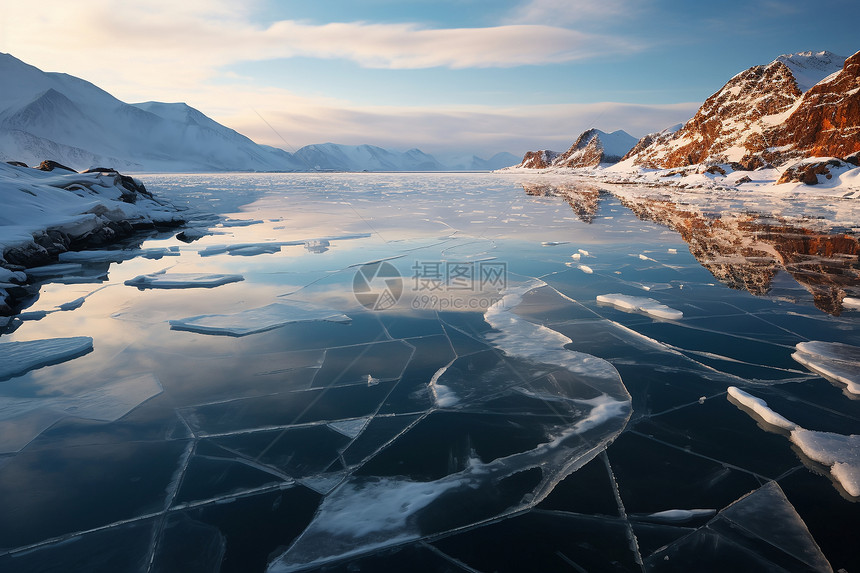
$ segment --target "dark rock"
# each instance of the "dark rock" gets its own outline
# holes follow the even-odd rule
[[[748,176],[744,175],[736,181],[736,184],[739,184],[751,182],[753,180]]]
[[[82,173],[119,173],[115,169],[111,168],[98,167],[94,167],[81,172]]]
[[[706,173],[713,174],[727,175],[726,174],[726,172],[721,166],[717,165],[711,165],[706,169]]]
[[[29,168],[29,166],[25,163],[18,161],[7,161],[6,163],[10,165]]]
[[[844,165],[840,160],[834,159],[830,159],[825,161],[804,163],[790,167],[782,174],[777,182],[779,184],[791,182],[801,182],[808,185],[814,185],[819,183],[818,176],[822,175],[829,179],[833,177],[828,167],[838,167]]]
[[[60,169],[68,171],[73,173],[77,173],[77,171],[64,165],[52,160],[44,160],[36,169],[49,172],[55,169]]]
[[[845,162],[855,166],[860,166],[860,152],[856,152],[849,155],[844,158]]]

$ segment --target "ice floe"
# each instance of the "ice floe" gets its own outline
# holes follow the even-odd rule
[[[37,368],[66,361],[82,355],[92,350],[93,346],[93,339],[89,337],[71,337],[24,341],[0,342],[0,380],[20,375]]]
[[[841,343],[816,341],[798,343],[796,347],[797,351],[792,354],[792,358],[815,373],[844,384],[848,392],[855,395],[860,395],[860,347],[853,346]]]
[[[808,430],[786,419],[772,410],[765,401],[754,397],[735,387],[730,387],[728,391],[730,396],[749,409],[759,418],[770,424],[790,433],[790,440],[810,459],[829,467],[831,475],[845,490],[851,496],[860,497],[860,435],[845,435],[827,432]]]
[[[702,518],[712,516],[716,514],[716,510],[712,509],[671,509],[645,515],[631,515],[631,517],[641,520],[663,523],[683,523]]]
[[[59,263],[61,264],[56,264],[30,268],[25,272],[29,275],[34,277],[53,276],[63,275],[80,272],[82,269],[82,265],[75,263]]]
[[[680,320],[683,316],[683,312],[670,307],[650,298],[638,297],[620,294],[602,294],[596,297],[597,302],[611,305],[624,311],[639,312],[656,318],[672,320]]]
[[[142,289],[152,288],[161,289],[208,288],[212,288],[235,282],[244,281],[244,276],[236,274],[176,273],[169,274],[164,272],[141,275],[128,280],[124,284]]]
[[[350,317],[338,311],[298,301],[278,302],[261,307],[230,314],[210,314],[170,320],[169,323],[173,329],[216,335],[242,336],[271,330],[291,323],[321,321],[347,323],[351,321]]]

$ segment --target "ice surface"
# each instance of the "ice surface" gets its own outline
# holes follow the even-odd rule
[[[756,398],[734,387],[729,387],[729,395],[755,413],[755,415],[769,424],[790,432],[790,440],[799,447],[804,454],[811,459],[829,467],[833,477],[851,496],[860,497],[860,435],[845,435],[828,432],[808,430],[786,419],[769,408],[766,402]]]
[[[328,427],[350,438],[355,438],[362,432],[369,422],[371,418],[367,417],[363,417],[352,420],[346,420],[328,423]]]
[[[724,571],[727,563],[744,566],[745,570],[768,571],[807,571],[832,572],[832,568],[803,521],[775,481],[770,481],[758,489],[729,505],[705,526],[654,553],[645,562],[645,571]]]
[[[59,399],[55,403],[61,407],[62,411],[72,416],[103,421],[111,421],[119,419],[139,405],[162,392],[162,386],[156,376],[150,373],[125,377],[96,389],[85,392],[67,400]]]
[[[152,288],[169,289],[198,288],[212,288],[235,282],[244,281],[244,276],[236,274],[229,274],[181,273],[171,273],[162,272],[146,275],[140,275],[132,279],[125,281],[126,285],[136,287],[140,289]]]
[[[853,346],[841,343],[814,341],[800,343],[796,345],[797,350],[791,357],[814,372],[846,385],[847,391],[855,395],[860,395],[860,347]]]
[[[590,375],[613,382],[618,390],[623,389],[618,372],[609,362],[591,355],[568,350],[564,347],[572,342],[570,338],[550,328],[532,323],[518,316],[513,310],[522,300],[523,295],[533,290],[548,286],[542,281],[531,281],[521,286],[512,288],[505,291],[503,298],[488,308],[484,315],[484,320],[499,332],[488,335],[493,345],[509,355],[520,357],[538,363],[560,366],[572,372]],[[621,397],[626,394],[626,388],[619,393]]]
[[[91,351],[93,347],[93,339],[89,337],[71,337],[25,341],[0,342],[0,380],[20,375],[37,368],[70,360]]]
[[[271,330],[291,323],[321,321],[348,323],[352,320],[346,315],[337,311],[298,301],[272,303],[268,305],[231,314],[216,314],[202,315],[168,321],[174,330],[184,330],[206,334],[219,335],[242,336]]]
[[[615,293],[617,294],[609,294],[599,295],[595,298],[599,303],[603,303],[612,305],[622,310],[642,313],[657,318],[672,320],[680,320],[683,316],[683,312],[664,305],[653,299],[649,298],[631,296]]]
[[[163,392],[161,384],[153,374],[148,373],[124,377],[100,387],[77,394],[61,396],[29,398],[0,397],[0,453],[7,453],[19,451],[44,431],[60,420],[69,416],[107,422],[118,420],[147,400]]]
[[[467,449],[468,458],[462,466],[450,460],[448,473],[436,479],[420,479],[404,466],[404,475],[351,475],[325,498],[312,522],[289,549],[270,563],[270,571],[302,570],[506,514],[530,507],[542,500],[561,479],[596,456],[624,428],[631,412],[630,397],[613,365],[599,358],[563,348],[572,341],[558,332],[526,320],[513,312],[528,292],[547,286],[538,280],[505,290],[501,299],[485,311],[484,319],[494,330],[486,335],[491,344],[513,359],[524,359],[536,369],[554,368],[569,372],[574,378],[562,385],[552,376],[544,382],[529,383],[521,373],[523,387],[503,387],[480,378],[467,380],[470,388],[462,395],[446,381],[458,360],[436,369],[428,385],[435,407],[454,407],[449,411],[439,410],[420,420],[406,433],[406,437],[438,423],[434,415],[455,416],[467,425],[474,415],[480,420],[486,401],[506,395],[519,399],[526,413],[509,431],[526,432],[522,424],[538,424],[536,444],[487,461]],[[498,485],[529,474],[535,480],[512,494],[503,494]],[[528,415],[529,408],[548,408],[557,414],[546,418]],[[498,376],[510,385],[510,374],[493,369],[487,375]],[[485,495],[502,500],[488,504],[470,501]],[[457,507],[471,507],[470,512],[459,513]],[[346,427],[351,428],[360,420],[350,420]]]

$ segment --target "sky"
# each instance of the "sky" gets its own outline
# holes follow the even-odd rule
[[[828,50],[847,57],[860,49],[860,3],[855,0],[790,1],[728,0],[719,3],[661,0],[228,0],[42,0],[37,6],[17,0],[0,0],[0,50],[43,70],[64,72],[89,80],[125,102],[182,101],[258,142],[292,151],[311,143],[369,144],[403,150],[416,147],[431,153],[491,155],[504,150],[519,155],[530,149],[566,149],[581,131],[593,127],[609,132],[620,128],[637,137],[689,119],[700,104],[736,73],[789,52]]]

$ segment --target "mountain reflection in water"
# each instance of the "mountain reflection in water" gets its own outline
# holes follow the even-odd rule
[[[775,214],[725,210],[705,212],[693,205],[662,199],[619,197],[620,202],[642,220],[658,223],[677,232],[688,245],[691,253],[716,279],[733,289],[744,290],[758,296],[769,294],[778,271],[785,271],[794,281],[812,294],[815,306],[828,314],[839,315],[843,309],[843,299],[860,295],[860,243],[857,236],[837,230],[818,230],[806,227],[796,221],[789,221]],[[601,197],[609,193],[592,184],[579,182],[559,184],[522,183],[525,193],[534,196],[557,196],[566,199],[577,217],[585,223],[592,223],[597,214]]]

